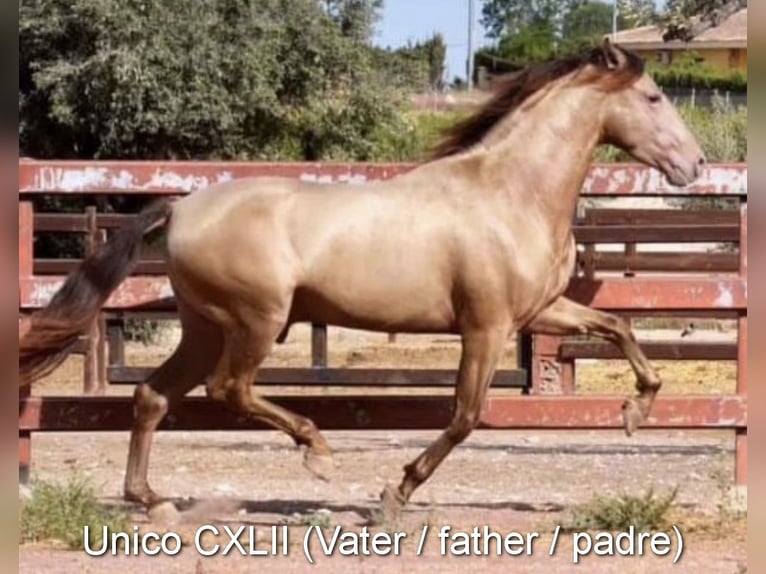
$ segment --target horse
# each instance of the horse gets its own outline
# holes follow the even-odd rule
[[[575,263],[576,249],[572,228],[578,198],[597,145],[615,144],[637,160],[662,172],[671,185],[687,186],[700,175],[706,157],[685,123],[645,70],[643,60],[634,53],[607,41],[576,55],[536,64],[499,83],[495,94],[474,113],[453,127],[427,160],[395,178],[362,186],[324,185],[277,177],[245,178],[211,186],[177,200],[163,200],[144,209],[69,276],[47,307],[34,314],[19,347],[19,385],[28,385],[59,366],[80,334],[85,332],[112,291],[129,274],[147,234],[156,229],[165,230],[168,273],[177,301],[183,337],[173,354],[134,391],[135,418],[131,433],[123,497],[149,506],[161,500],[148,484],[148,464],[153,435],[163,417],[192,389],[204,383],[208,396],[288,434],[303,451],[303,465],[318,478],[328,479],[335,469],[330,446],[311,419],[285,409],[252,392],[257,369],[294,322],[310,322],[382,332],[458,334],[461,348],[451,420],[441,434],[407,466],[399,486],[387,485],[380,496],[382,516],[392,520],[445,458],[475,428],[505,342],[518,330],[555,335],[591,334],[617,344],[635,372],[637,394],[626,399],[621,411],[628,436],[649,416],[661,382],[624,319],[577,303],[563,296]]]

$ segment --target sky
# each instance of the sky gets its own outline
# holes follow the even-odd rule
[[[378,46],[395,48],[430,37],[434,32],[441,32],[447,45],[447,80],[451,81],[455,76],[466,77],[468,18],[468,0],[384,0],[384,7],[381,21],[378,23],[375,42]],[[474,0],[475,8],[473,34],[475,48],[492,43],[484,35],[484,31],[479,22],[482,0]],[[655,0],[658,5],[663,4],[663,0]]]
[[[406,45],[408,41],[416,41],[426,39],[436,32],[441,32],[447,45],[447,55],[446,60],[447,70],[446,77],[450,82],[455,76],[466,77],[468,19],[468,0],[385,0],[382,18],[377,27],[375,43],[381,46],[395,48]],[[478,47],[491,43],[484,35],[483,30],[479,22],[481,0],[475,0],[474,37],[474,46]]]

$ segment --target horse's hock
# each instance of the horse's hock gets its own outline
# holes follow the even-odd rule
[[[642,426],[669,429],[731,429],[735,437],[737,483],[746,482],[747,440],[747,168],[743,165],[710,165],[702,179],[687,189],[670,188],[657,172],[633,164],[592,167],[582,195],[590,198],[719,196],[739,199],[740,211],[595,208],[584,210],[576,222],[574,234],[580,247],[577,265],[567,295],[583,304],[633,317],[685,317],[736,320],[738,327],[737,344],[667,340],[639,342],[650,360],[737,360],[736,395],[673,395],[669,384],[659,394],[652,417]],[[357,184],[391,177],[412,167],[405,164],[310,164],[143,162],[42,162],[24,160],[19,163],[19,283],[21,316],[44,306],[79,260],[35,257],[33,246],[36,233],[84,234],[87,253],[96,248],[129,214],[101,213],[89,206],[83,214],[35,212],[34,201],[43,195],[93,198],[98,195],[138,195],[152,197],[182,195],[219,181],[241,177],[277,175],[324,182],[341,181]],[[122,324],[127,317],[167,318],[174,316],[174,305],[163,262],[148,253],[108,301],[89,335],[74,349],[85,356],[82,397],[20,396],[19,445],[20,480],[26,480],[30,468],[32,432],[129,430],[132,420],[132,398],[109,395],[108,385],[134,384],[144,379],[152,369],[125,365]],[[519,337],[518,369],[498,372],[492,386],[504,390],[489,395],[478,428],[505,429],[622,429],[620,395],[577,396],[576,360],[622,358],[613,346],[590,339],[524,335]],[[450,419],[452,398],[444,395],[395,393],[388,389],[386,393],[329,396],[319,393],[274,397],[276,402],[298,413],[310,413],[320,429],[442,429]],[[262,369],[258,385],[395,387],[399,389],[452,386],[456,371],[428,369],[328,369],[326,329],[319,324],[312,329],[312,364],[300,369]],[[204,430],[264,428],[202,398],[189,398],[163,422],[161,429]],[[738,249],[684,251],[679,244],[728,244]],[[620,244],[618,251],[600,246]]]

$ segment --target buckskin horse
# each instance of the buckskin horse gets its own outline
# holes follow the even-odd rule
[[[480,419],[480,411],[507,337],[519,330],[557,335],[588,332],[619,346],[635,372],[637,395],[626,399],[621,412],[629,436],[648,416],[661,382],[623,319],[579,304],[563,296],[577,255],[572,229],[577,200],[596,146],[608,143],[620,147],[641,162],[660,170],[672,185],[686,186],[699,176],[706,158],[674,107],[645,72],[643,62],[636,54],[606,42],[579,55],[534,65],[500,84],[495,94],[471,116],[452,128],[430,159],[396,178],[359,187],[313,184],[285,178],[251,178],[228,182],[146,208],[70,275],[48,305],[31,318],[30,329],[20,342],[19,366],[20,385],[29,384],[59,366],[80,334],[85,332],[112,291],[128,275],[147,232],[164,227],[169,278],[177,298],[183,337],[177,349],[135,392],[135,422],[132,428],[124,489],[125,498],[149,505],[159,500],[146,480],[153,433],[167,412],[192,388],[204,383],[209,397],[281,430],[304,448],[304,466],[323,479],[333,470],[331,448],[313,422],[252,393],[257,368],[294,322],[310,322],[383,332],[460,334],[461,348],[452,419],[442,434],[406,467],[399,487],[388,485],[382,493],[382,515],[392,519],[458,443],[464,441]]]

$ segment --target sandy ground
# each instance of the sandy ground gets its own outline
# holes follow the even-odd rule
[[[286,437],[276,432],[158,433],[150,466],[150,481],[157,491],[172,498],[183,512],[174,524],[136,508],[132,518],[142,530],[177,531],[186,544],[178,556],[89,557],[82,551],[66,551],[47,545],[24,545],[19,548],[20,572],[140,572],[207,573],[336,571],[375,572],[458,572],[466,567],[491,572],[568,572],[572,571],[628,573],[683,572],[735,574],[744,571],[746,560],[746,532],[742,521],[717,526],[719,504],[727,504],[725,491],[733,468],[733,436],[718,432],[642,431],[630,439],[618,432],[555,432],[477,431],[447,459],[428,482],[419,489],[399,523],[389,528],[406,533],[399,556],[321,556],[319,543],[312,541],[316,565],[308,563],[301,546],[309,522],[319,520],[326,526],[329,539],[336,524],[352,532],[360,532],[375,507],[384,484],[401,480],[402,466],[413,459],[439,432],[327,432],[339,466],[331,483],[315,480],[300,466],[300,454]],[[671,557],[586,556],[579,565],[572,564],[572,534],[561,533],[553,556],[548,554],[555,527],[570,519],[573,507],[596,494],[640,493],[651,487],[663,491],[679,486],[678,526],[684,536],[685,550],[679,562],[673,566]],[[92,481],[105,502],[120,504],[128,433],[52,433],[33,437],[33,474],[40,479],[60,479],[76,472]],[[332,332],[330,364],[341,366],[453,367],[457,359],[458,343],[452,338],[401,338],[391,346],[384,335]],[[202,558],[193,548],[193,534],[201,524],[256,526],[258,548],[270,548],[270,526],[286,524],[289,535],[288,555],[264,557],[231,555]],[[485,525],[503,534],[539,532],[529,556],[441,556],[437,532],[445,524],[462,531]],[[672,392],[732,392],[736,367],[727,363],[659,363]],[[633,383],[628,366],[620,360],[581,364],[577,372],[581,392],[628,392]],[[297,330],[269,361],[273,365],[308,365],[307,331]],[[37,391],[44,393],[79,392],[81,374],[76,360],[70,361]],[[174,344],[172,332],[168,341],[149,350],[136,344],[129,347],[130,364],[157,364]],[[416,553],[423,526],[430,526],[422,556]],[[515,365],[514,345],[510,342],[504,361],[506,368]],[[728,337],[729,333],[711,333],[710,337]],[[130,392],[130,387],[109,392]]]

